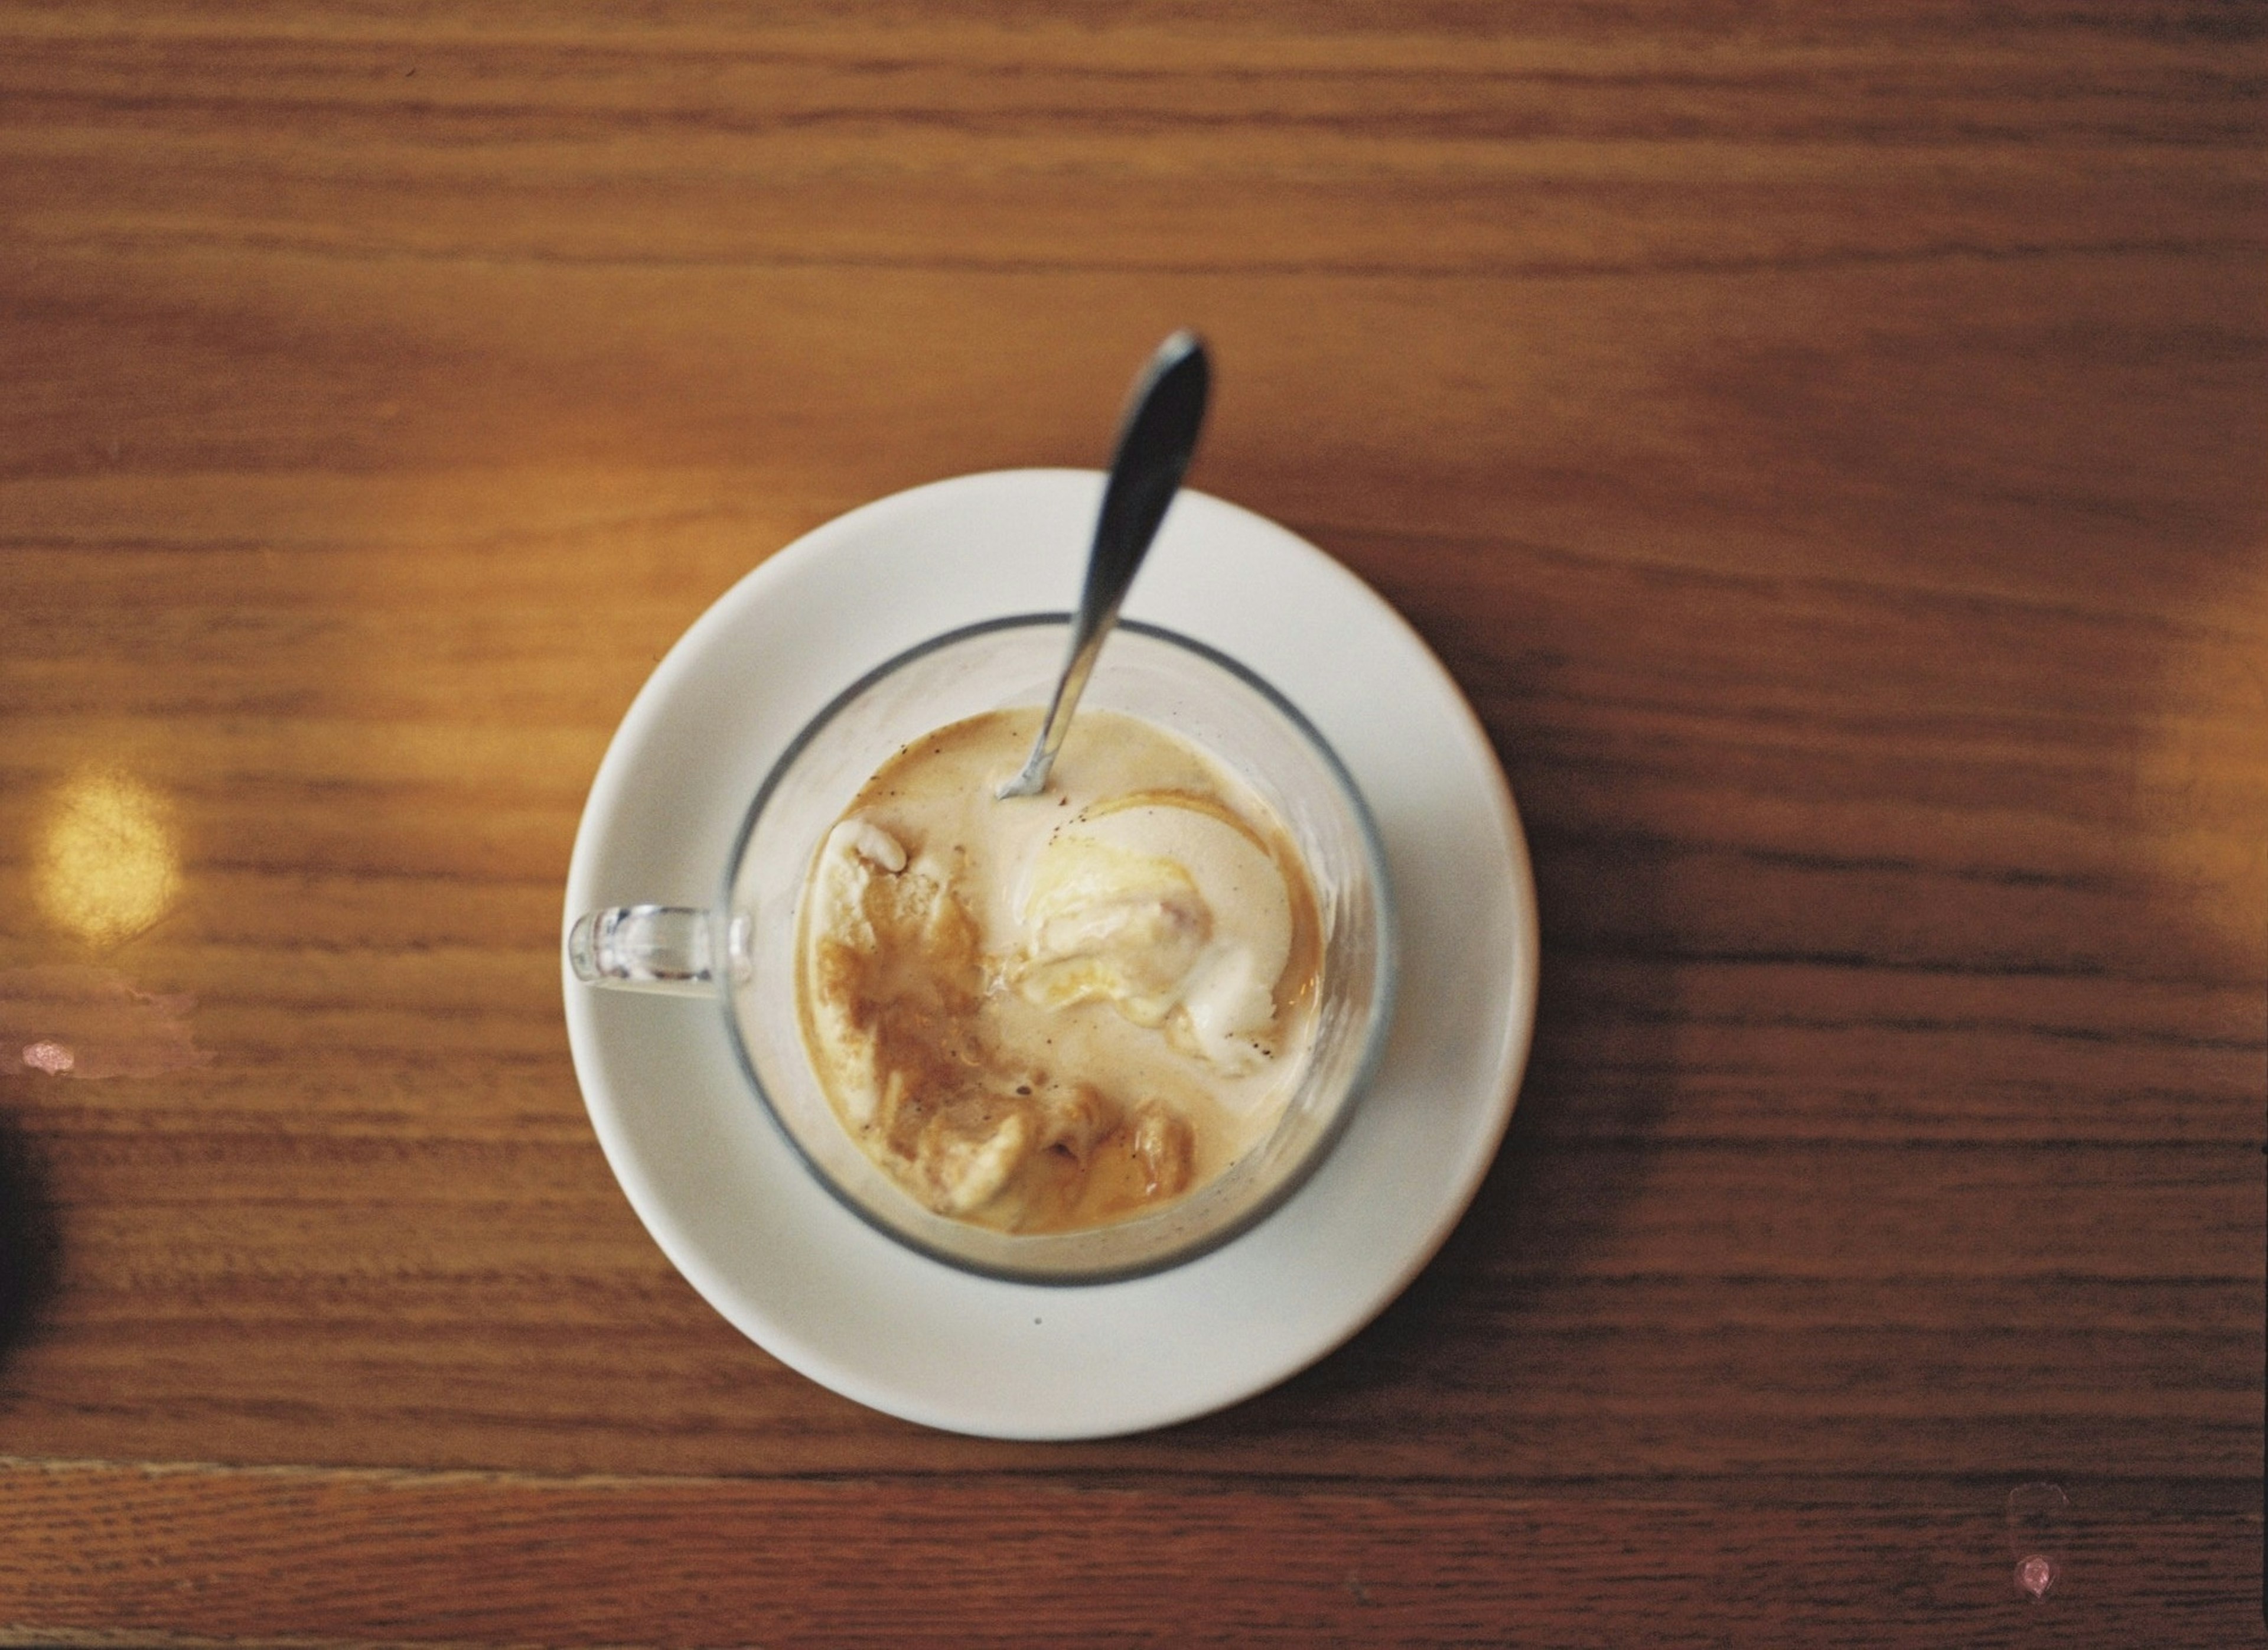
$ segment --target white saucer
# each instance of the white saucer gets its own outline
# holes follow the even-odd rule
[[[708,1001],[563,987],[573,1060],[598,1138],[630,1201],[668,1258],[710,1303],[760,1346],[813,1380],[875,1409],[942,1429],[1009,1439],[1076,1439],[1155,1428],[1224,1407],[1274,1385],[1339,1346],[1405,1288],[1461,1217],[1500,1144],[1529,1042],[1538,976],[1535,905],[1525,843],[1491,746],[1453,681],[1397,614],[1342,566],[1279,526],[1214,497],[1184,491],[1173,506],[1126,611],[1208,643],[1250,665],[1307,713],[1348,765],[1377,815],[1402,928],[1400,1004],[1383,1067],[1332,1156],[1292,1200],[1251,1233],[1188,1266],[1130,1282],[1075,1287],[1019,1285],[965,1274],[896,1247],[814,1182],[744,1083],[717,1007]],[[1023,470],[961,477],[884,498],[820,527],[765,562],[717,602],[665,658],[625,717],[593,785],[571,863],[565,917],[618,902],[711,903],[748,801],[792,734],[848,682],[917,641],[981,618],[1071,605],[1101,495],[1099,472]]]

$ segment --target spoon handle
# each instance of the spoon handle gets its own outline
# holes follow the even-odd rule
[[[1024,769],[997,792],[1000,798],[1034,795],[1042,791],[1096,659],[1190,461],[1205,413],[1210,385],[1210,364],[1203,343],[1192,331],[1180,330],[1167,339],[1145,365],[1135,384],[1119,437],[1096,528],[1066,659],[1049,712]]]

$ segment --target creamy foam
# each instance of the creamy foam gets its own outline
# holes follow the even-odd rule
[[[1009,1230],[1050,1231],[1106,1224],[1174,1198],[1219,1174],[1270,1129],[1294,1086],[1311,1036],[1320,944],[1314,897],[1286,831],[1251,791],[1191,743],[1138,718],[1093,710],[1076,720],[1042,795],[996,800],[994,787],[1022,764],[1041,717],[1031,710],[992,712],[938,730],[899,750],[862,789],[814,857],[799,916],[799,1002],[806,1042],[835,1111],[865,1151],[920,1200],[946,1214]]]

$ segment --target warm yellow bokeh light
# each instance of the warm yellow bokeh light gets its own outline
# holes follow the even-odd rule
[[[80,771],[60,787],[54,799],[36,863],[35,897],[50,921],[97,946],[114,944],[148,928],[162,917],[176,897],[180,864],[165,798],[122,770],[99,770]]]
[[[2268,578],[2256,559],[2250,578],[2222,592],[2208,610],[2213,623],[2169,653],[2149,739],[2140,749],[2135,773],[2136,818],[2131,837],[2159,883],[2190,917],[2191,932],[2243,977],[2257,979],[2268,956],[2268,931],[2261,918],[2268,902],[2268,649],[2258,638],[2268,633]]]

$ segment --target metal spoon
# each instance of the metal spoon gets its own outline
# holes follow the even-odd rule
[[[1210,365],[1202,341],[1191,331],[1180,330],[1167,339],[1138,376],[1121,431],[1099,518],[1066,659],[1046,718],[1023,770],[996,791],[1000,799],[1042,792],[1085,687],[1129,589],[1189,466],[1204,418],[1209,392]]]

